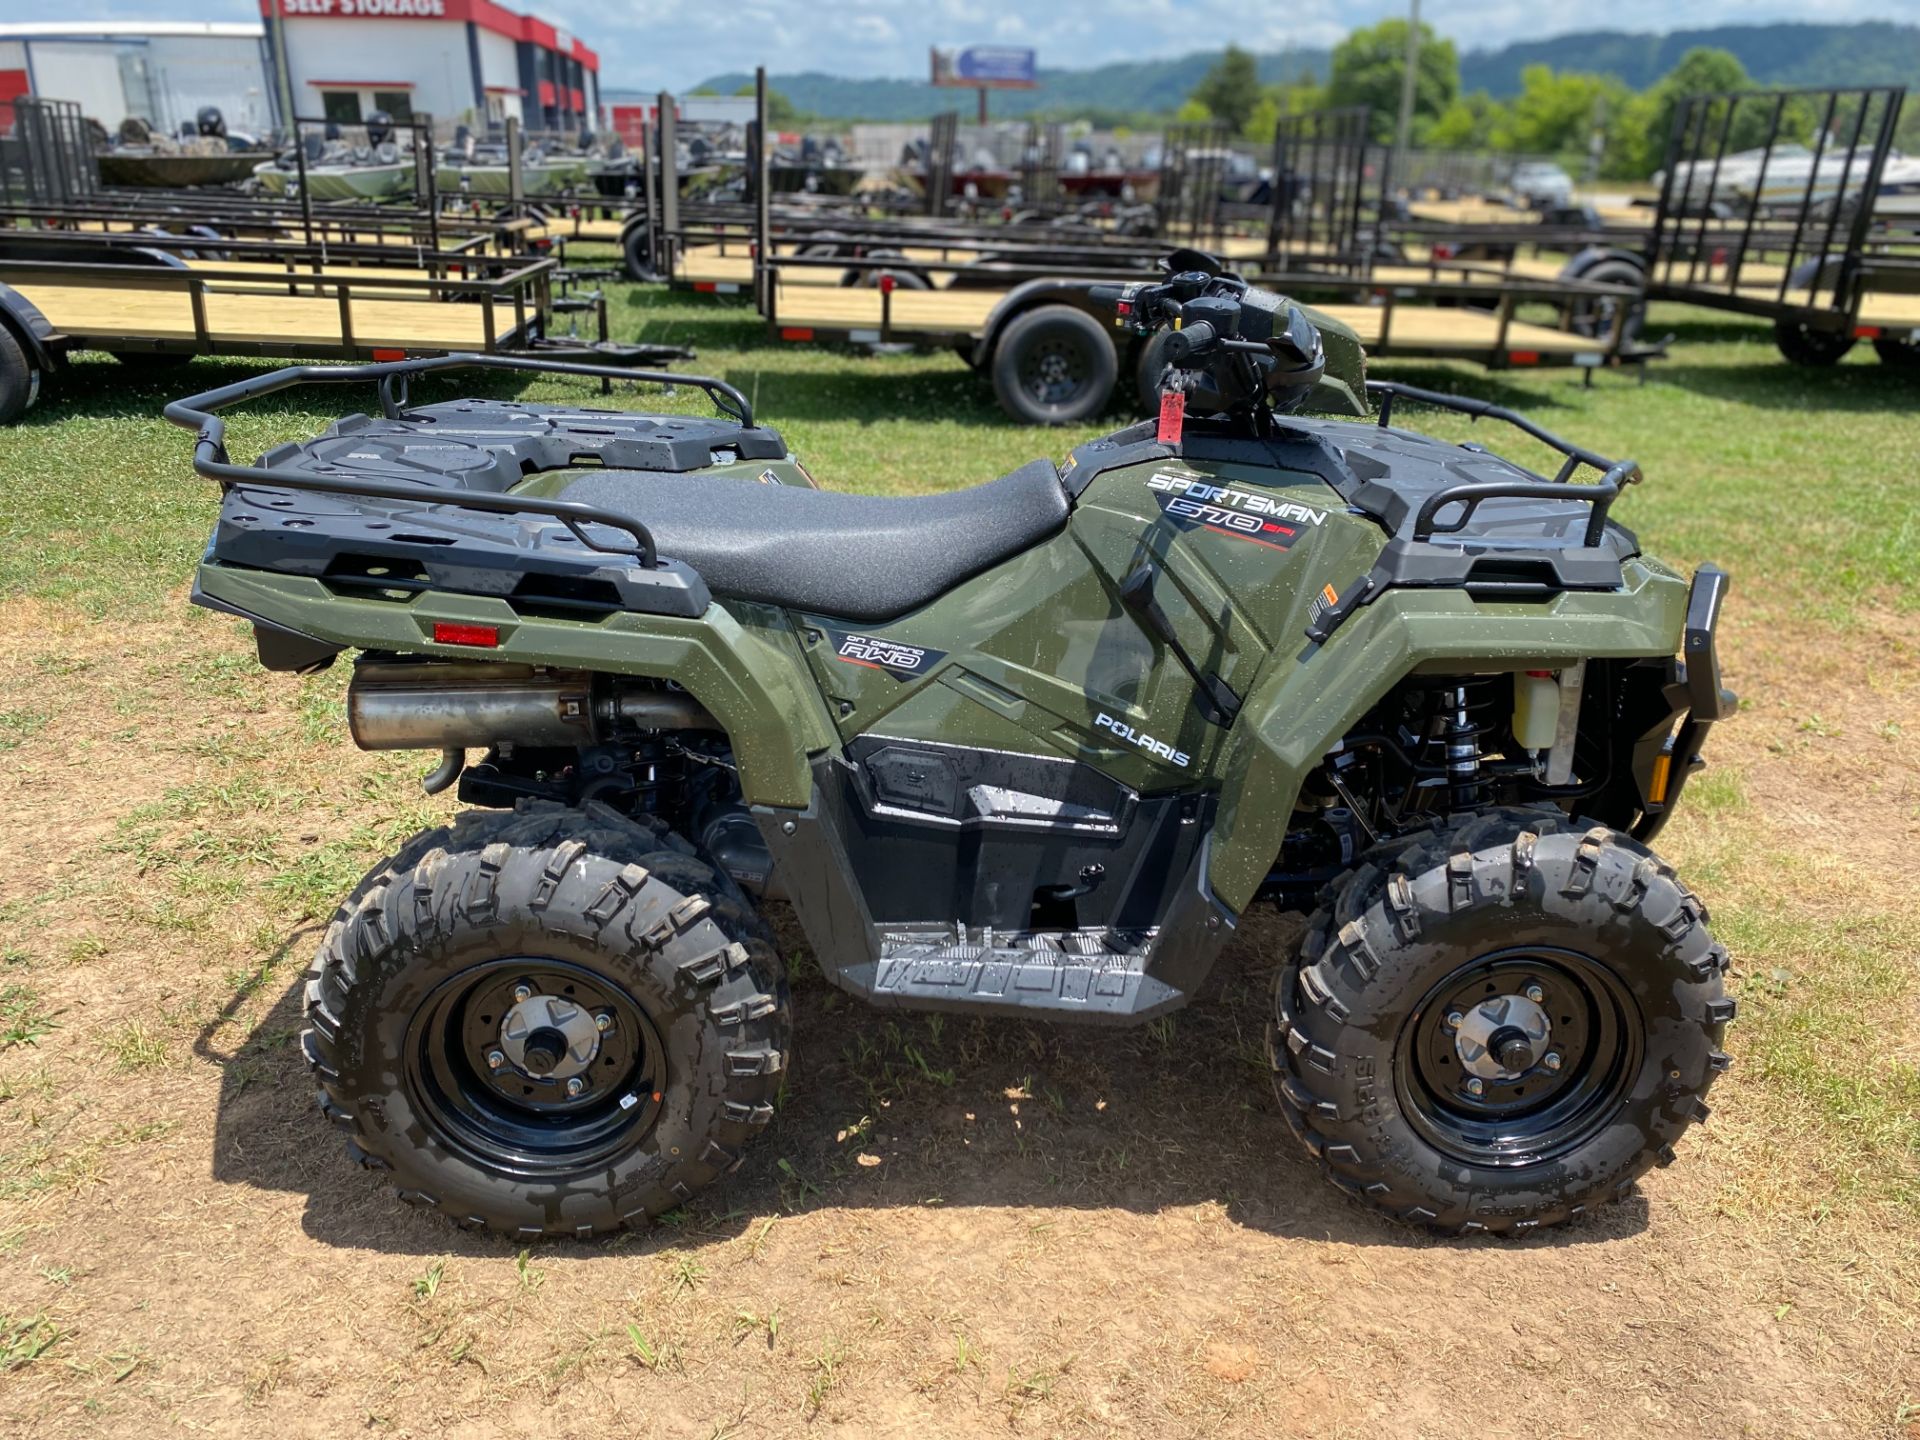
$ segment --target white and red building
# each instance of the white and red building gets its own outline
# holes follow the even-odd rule
[[[417,112],[479,128],[514,116],[529,128],[560,131],[596,128],[599,109],[599,57],[592,49],[552,23],[487,0],[260,0],[269,57],[284,32],[294,106],[300,115],[354,123],[378,108],[402,118]]]

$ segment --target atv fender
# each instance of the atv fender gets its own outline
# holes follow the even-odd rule
[[[1320,761],[1393,686],[1412,673],[1494,673],[1536,668],[1557,669],[1591,659],[1673,656],[1680,647],[1689,599],[1686,581],[1664,569],[1629,561],[1622,591],[1565,593],[1545,606],[1475,602],[1462,588],[1394,589],[1355,613],[1325,644],[1277,653],[1248,695],[1222,758],[1221,796],[1208,877],[1214,895],[1237,914],[1249,904],[1277,862],[1304,780]]]
[[[779,611],[759,605],[710,603],[698,618],[621,612],[591,626],[526,616],[502,598],[443,591],[423,593],[407,605],[337,593],[318,578],[253,571],[209,562],[200,567],[199,588],[219,607],[337,646],[472,661],[473,649],[433,643],[436,622],[495,627],[499,644],[484,653],[489,660],[665,679],[678,683],[716,717],[730,740],[744,798],[750,804],[799,808],[813,792],[808,758],[834,745],[834,732],[795,635]]]

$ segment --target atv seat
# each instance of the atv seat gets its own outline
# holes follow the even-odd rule
[[[1070,501],[1052,462],[1038,459],[999,479],[958,492],[909,498],[875,497],[711,476],[658,474],[609,468],[569,484],[558,498],[592,505],[637,520],[650,528],[661,555],[691,565],[716,596],[755,601],[865,622],[890,618],[927,604],[961,582],[1054,534],[1066,521]]]

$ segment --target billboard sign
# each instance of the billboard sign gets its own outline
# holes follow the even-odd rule
[[[988,45],[959,48],[935,48],[932,52],[932,85],[960,88],[1032,89],[1038,87],[1036,52],[1030,48]]]

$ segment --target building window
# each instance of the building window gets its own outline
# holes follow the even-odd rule
[[[355,91],[329,90],[322,93],[323,114],[325,119],[338,125],[359,125],[362,121],[360,94]]]
[[[396,122],[406,122],[411,120],[413,112],[411,106],[410,93],[403,91],[374,91],[372,97],[375,108],[386,111]]]

